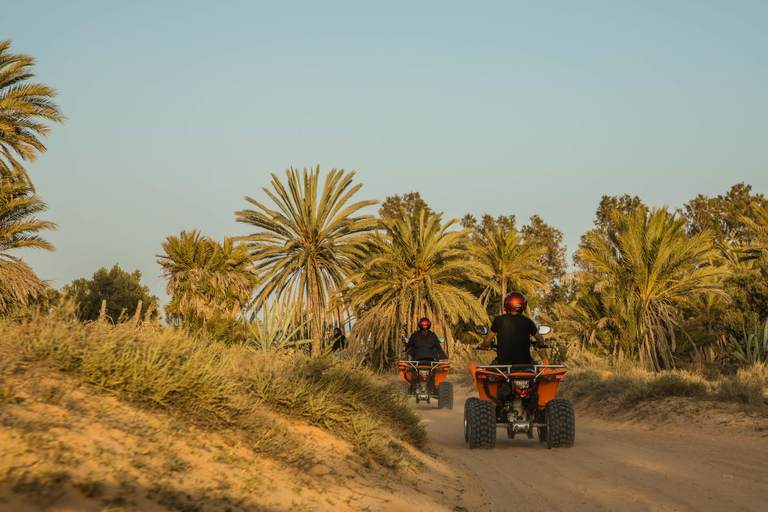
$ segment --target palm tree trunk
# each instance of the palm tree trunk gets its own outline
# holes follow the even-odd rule
[[[504,300],[506,296],[507,292],[506,293],[507,288],[506,275],[502,273],[501,288],[501,301],[499,307],[499,315],[505,314],[504,313]]]

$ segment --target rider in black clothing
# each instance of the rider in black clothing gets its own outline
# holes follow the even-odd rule
[[[527,302],[523,294],[519,292],[511,292],[505,297],[504,306],[506,313],[495,318],[491,327],[482,344],[477,347],[486,350],[490,347],[492,338],[497,334],[497,358],[492,364],[510,365],[515,364],[531,364],[532,360],[530,353],[530,336],[534,336],[537,342],[535,347],[540,348],[545,346],[544,338],[538,332],[534,322],[521,314],[527,308]]]
[[[345,336],[338,327],[333,329],[332,342],[333,340],[332,349],[335,352],[345,349],[347,345]]]
[[[411,359],[420,361],[424,360],[429,361],[433,361],[437,359],[447,359],[447,356],[443,350],[437,336],[430,330],[431,322],[428,318],[424,317],[418,321],[419,330],[413,333],[409,339],[404,352],[409,353]]]

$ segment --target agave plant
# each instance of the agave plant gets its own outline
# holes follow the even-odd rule
[[[752,365],[768,361],[768,316],[761,327],[755,317],[753,332],[748,335],[745,328],[743,331],[743,344],[735,340],[733,344],[735,349],[731,354],[739,361],[747,365]]]
[[[306,322],[294,325],[292,321],[295,311],[295,305],[289,305],[283,310],[278,301],[273,300],[271,304],[265,303],[262,309],[262,319],[256,318],[248,324],[251,336],[246,343],[267,355],[277,350],[303,345],[312,341],[307,339],[295,339],[302,330]]]

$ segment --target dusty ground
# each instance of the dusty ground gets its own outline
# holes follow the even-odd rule
[[[0,408],[0,512],[149,511],[357,511],[482,512],[499,510],[550,511],[768,511],[768,418],[734,413],[735,408],[674,399],[648,404],[620,416],[606,414],[606,408],[577,404],[577,434],[574,448],[550,450],[536,440],[508,440],[501,430],[493,451],[469,450],[463,440],[463,402],[470,389],[458,389],[454,410],[438,410],[435,404],[418,404],[431,438],[426,453],[407,449],[401,470],[385,470],[351,450],[349,445],[316,428],[297,425],[290,427],[305,436],[319,463],[309,470],[292,469],[258,457],[228,432],[210,432],[176,422],[173,418],[138,410],[112,397],[100,395],[67,379],[35,378],[25,374],[1,390]]]
[[[428,424],[431,450],[445,463],[454,468],[460,485],[450,487],[458,496],[457,505],[469,511],[517,509],[529,512],[542,511],[768,511],[768,419],[734,414],[732,408],[710,404],[697,405],[678,399],[665,400],[620,416],[601,418],[601,413],[582,404],[577,405],[577,430],[575,447],[549,450],[536,439],[518,438],[510,441],[500,429],[495,450],[468,450],[464,442],[462,426],[464,390],[453,411],[439,410],[423,403],[418,406]]]

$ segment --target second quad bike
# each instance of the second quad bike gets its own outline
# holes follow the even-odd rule
[[[417,403],[423,400],[430,404],[431,399],[437,399],[437,405],[439,409],[453,409],[453,384],[445,381],[451,364],[447,361],[414,361],[400,360],[398,366],[400,375],[399,392],[403,398],[415,397]],[[406,337],[403,342],[408,342]]]
[[[509,439],[523,434],[533,439],[535,428],[540,442],[551,448],[573,446],[575,439],[575,416],[573,406],[570,400],[555,398],[557,389],[567,370],[565,365],[549,364],[546,358],[540,363],[524,365],[479,365],[472,362],[471,371],[479,396],[466,399],[464,414],[464,435],[470,449],[494,449],[496,442],[496,429],[506,429]],[[479,326],[474,329],[480,334],[487,334],[487,328]],[[542,326],[539,330],[540,334],[548,334],[550,327]]]

